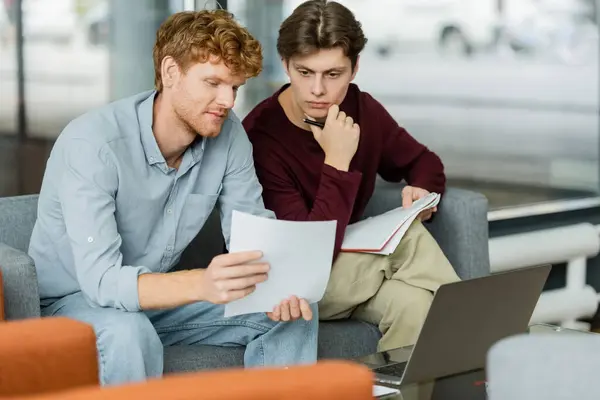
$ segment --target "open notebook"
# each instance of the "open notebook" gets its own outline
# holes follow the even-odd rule
[[[362,220],[347,227],[342,247],[342,252],[361,252],[388,255],[393,253],[411,224],[414,220],[422,211],[435,207],[439,202],[441,196],[435,192],[430,194],[414,202],[412,206],[405,209],[400,207],[380,215]]]

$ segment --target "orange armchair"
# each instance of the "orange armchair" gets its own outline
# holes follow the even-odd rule
[[[286,369],[238,369],[175,375],[140,383],[110,387],[99,387],[94,331],[90,326],[68,318],[54,317],[0,323],[0,399],[73,400],[116,399],[136,398],[186,400],[191,399],[214,400],[237,399],[262,400],[281,399],[285,400],[308,399],[314,400],[338,398],[349,400],[372,399],[373,375],[366,367],[347,362],[331,361],[309,366],[299,366]]]

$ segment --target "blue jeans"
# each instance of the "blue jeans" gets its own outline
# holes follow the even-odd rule
[[[313,317],[311,321],[273,322],[263,313],[224,318],[224,306],[201,302],[167,310],[138,312],[127,312],[115,309],[91,307],[80,292],[65,297],[42,309],[42,316],[60,316],[69,317],[92,325],[96,333],[100,376],[100,381],[104,386],[144,380],[149,377],[160,377],[163,372],[163,346],[196,344],[226,346],[246,346],[244,361],[246,367],[261,366],[279,366],[314,363],[317,357],[318,311],[316,305],[312,305]]]

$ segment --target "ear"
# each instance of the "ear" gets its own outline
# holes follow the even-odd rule
[[[354,80],[357,73],[359,69],[360,60],[360,56],[358,56],[357,59],[356,63],[352,72],[351,81],[353,81]]]
[[[161,65],[161,74],[163,86],[167,88],[172,87],[179,79],[181,75],[181,70],[175,60],[171,56],[167,56],[162,59]]]
[[[290,77],[289,64],[289,60],[286,60],[282,58],[281,60],[283,68],[285,72],[288,77],[289,79]]]

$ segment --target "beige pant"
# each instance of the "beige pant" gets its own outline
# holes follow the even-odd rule
[[[368,322],[378,326],[383,335],[378,345],[378,350],[382,351],[414,344],[430,307],[434,292],[443,284],[460,280],[455,271],[434,239],[418,219],[409,228],[394,253],[387,256],[363,253],[341,253],[334,264],[325,294],[319,305],[320,320],[327,320],[353,318]]]

